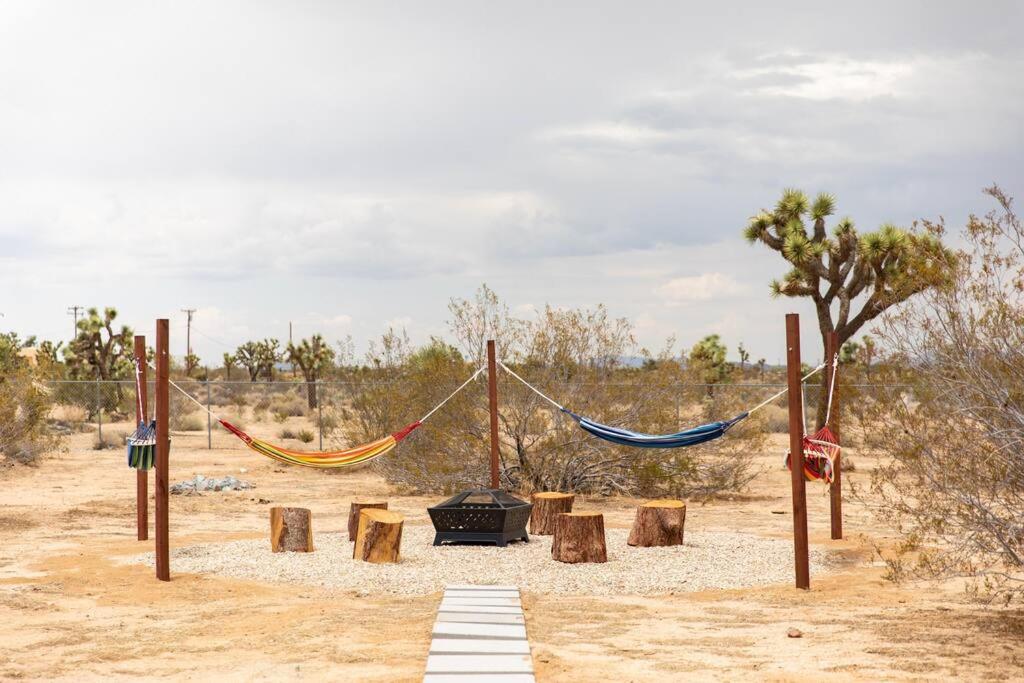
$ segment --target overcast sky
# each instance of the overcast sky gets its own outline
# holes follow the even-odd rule
[[[613,315],[629,317],[642,344],[657,348],[671,334],[686,348],[707,332],[721,333],[734,356],[738,341],[771,363],[783,358],[783,312],[803,313],[806,357],[821,357],[809,302],[768,298],[768,281],[785,270],[778,254],[745,243],[739,234],[747,218],[789,186],[835,193],[839,211],[865,229],[942,215],[953,227],[990,208],[979,191],[995,180],[1024,201],[1024,54],[1018,3],[833,3],[274,2],[6,2],[0,12],[0,327],[62,340],[71,336],[70,305],[117,306],[125,322],[150,335],[156,317],[172,317],[172,352],[184,353],[184,307],[196,308],[193,349],[210,364],[245,339],[264,337],[323,333],[332,340],[351,334],[360,348],[391,325],[405,327],[416,342],[444,332],[449,298],[468,297],[485,281],[517,310],[606,304]]]

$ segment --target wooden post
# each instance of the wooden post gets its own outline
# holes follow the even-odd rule
[[[145,337],[137,334],[134,338],[134,354],[137,366],[138,378],[138,394],[136,398],[136,423],[147,423],[147,364],[145,344]],[[136,473],[137,515],[137,540],[148,540],[148,470],[138,469]]]
[[[831,430],[841,444],[840,433],[840,425],[838,405],[839,393],[838,389],[839,381],[838,371],[833,372],[833,362],[838,366],[837,355],[840,351],[837,332],[832,332],[828,334],[826,350],[829,376],[829,388],[832,394]],[[830,506],[831,538],[836,541],[843,538],[841,474],[842,469],[841,464],[842,455],[841,450],[836,456],[833,466],[833,480],[830,485]]]
[[[159,580],[170,581],[169,554],[168,498],[169,459],[170,442],[169,437],[169,319],[158,319],[156,333],[156,377],[155,418],[157,423],[156,432],[155,519],[155,535],[156,575]]]
[[[488,387],[490,422],[490,487],[497,490],[500,486],[499,471],[499,451],[497,395],[496,353],[494,340],[487,340],[488,371]]]
[[[810,588],[807,514],[802,443],[804,434],[801,395],[802,388],[801,375],[800,341],[799,318],[798,314],[786,314],[787,366],[790,448],[792,502],[794,531],[795,583],[797,588],[806,589]]]

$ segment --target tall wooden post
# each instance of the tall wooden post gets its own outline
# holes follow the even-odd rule
[[[147,423],[147,364],[145,342],[145,337],[137,334],[134,338],[134,353],[138,375],[137,379],[136,418],[137,423]],[[148,540],[148,470],[138,469],[136,473],[137,515],[137,540]]]
[[[806,589],[810,588],[809,563],[809,552],[805,482],[803,468],[803,459],[802,440],[804,435],[801,393],[802,389],[801,370],[799,316],[796,314],[786,314],[787,365],[791,477],[794,536],[795,584],[797,588]]]
[[[838,406],[839,392],[839,379],[838,370],[833,368],[833,363],[838,366],[837,355],[840,349],[837,332],[831,332],[827,337],[826,354],[829,376],[829,388],[832,396],[830,428],[833,433],[840,442],[840,423]],[[841,472],[841,463],[842,453],[837,454],[833,466],[833,480],[830,485],[830,508],[831,536],[833,540],[843,539]]]
[[[156,576],[160,581],[170,581],[169,554],[168,494],[169,456],[170,445],[169,438],[169,323],[168,319],[158,319],[156,334],[156,379],[155,418],[157,423],[156,432],[156,448],[155,533]]]
[[[488,388],[490,423],[490,485],[492,489],[500,488],[499,469],[499,448],[498,425],[497,390],[496,353],[494,340],[487,340],[488,371]]]

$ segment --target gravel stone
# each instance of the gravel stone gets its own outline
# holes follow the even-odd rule
[[[171,551],[172,572],[206,574],[271,583],[305,584],[369,595],[378,594],[424,595],[439,592],[448,584],[516,585],[524,590],[547,594],[611,595],[634,594],[665,594],[792,583],[792,542],[736,532],[687,532],[684,546],[644,548],[627,547],[628,529],[607,529],[608,563],[598,564],[565,564],[551,559],[551,537],[532,537],[529,543],[514,543],[505,548],[481,546],[432,546],[434,530],[426,525],[408,525],[404,530],[399,564],[373,564],[352,560],[352,545],[339,532],[316,535],[314,553],[272,553],[267,540],[247,540],[182,547]],[[812,548],[810,558],[812,575],[828,570],[830,553]],[[128,559],[153,566],[153,553]]]

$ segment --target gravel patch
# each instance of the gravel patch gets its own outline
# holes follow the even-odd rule
[[[568,565],[551,559],[551,537],[531,537],[529,544],[517,543],[504,548],[480,546],[432,546],[434,532],[431,526],[406,526],[403,532],[401,562],[393,565],[371,564],[352,560],[352,545],[338,533],[316,536],[314,553],[271,553],[268,540],[249,540],[175,548],[171,554],[172,572],[208,574],[273,583],[304,584],[360,593],[421,595],[439,592],[448,584],[516,585],[525,590],[543,593],[594,595],[662,594],[792,583],[792,542],[733,532],[687,532],[684,546],[657,548],[635,548],[627,546],[628,529],[607,529],[608,563]],[[828,570],[828,553],[821,550],[811,550],[811,575]],[[150,553],[128,559],[153,566],[154,556]]]

